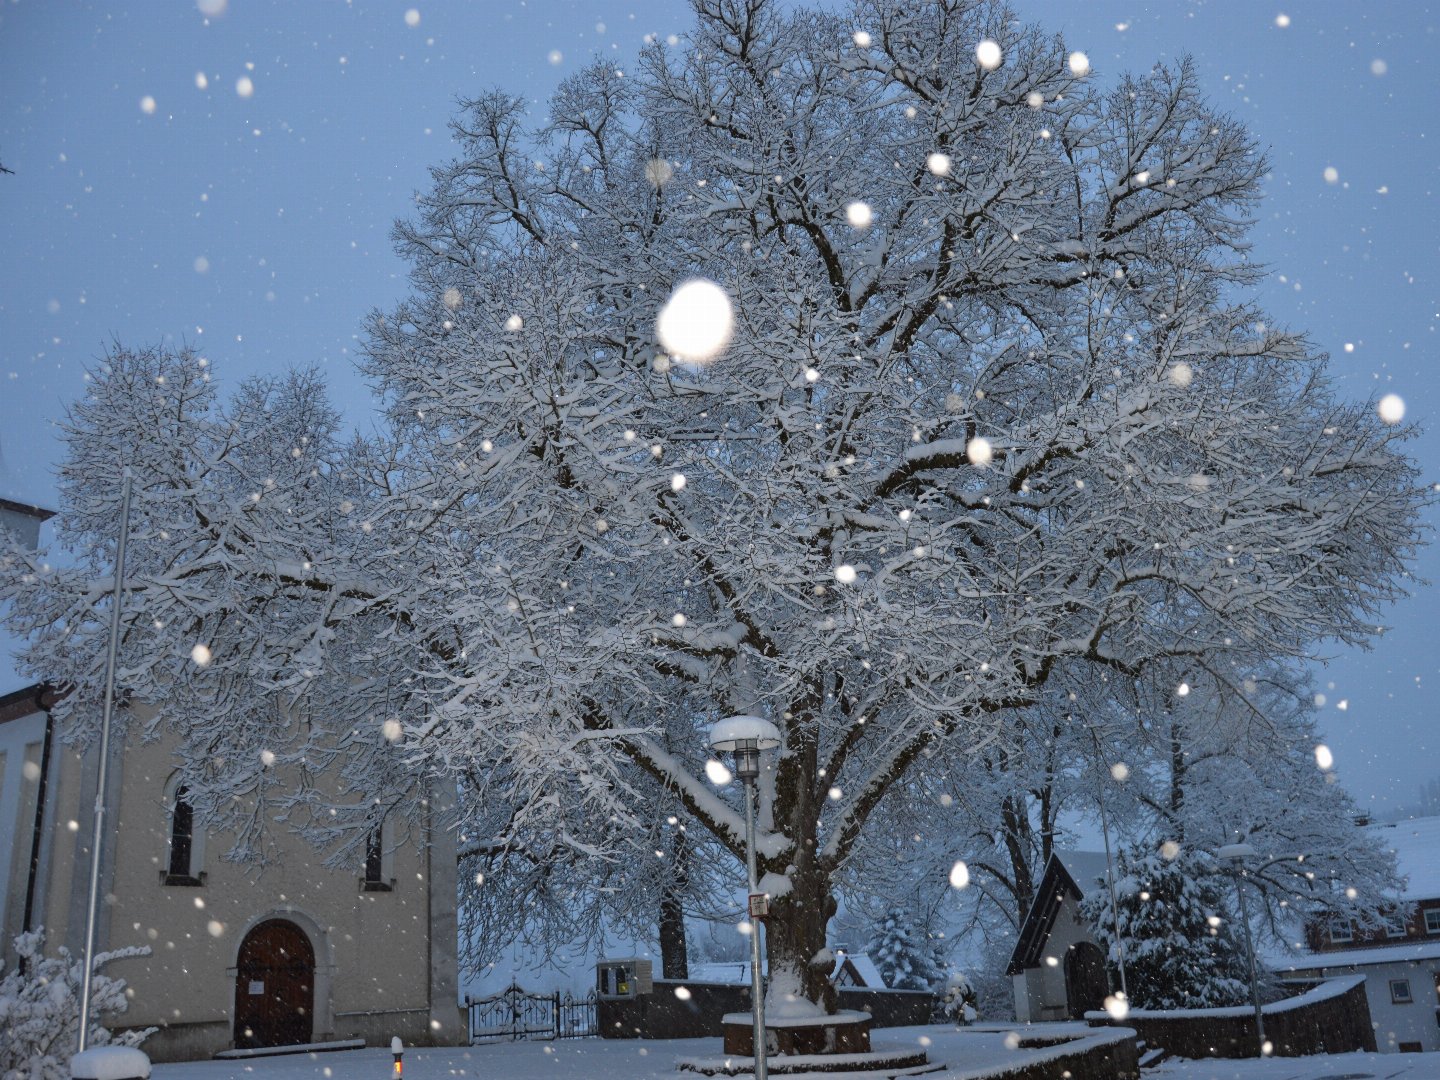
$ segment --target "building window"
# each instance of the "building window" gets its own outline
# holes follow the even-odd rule
[[[188,800],[188,789],[182,786],[176,790],[171,815],[170,861],[168,871],[171,876],[186,876],[190,875],[193,835],[193,809]]]
[[[1388,981],[1392,1003],[1397,1004],[1408,1004],[1413,1002],[1410,981],[1406,979],[1392,979]]]
[[[1424,914],[1425,920],[1425,928],[1427,934],[1440,934],[1440,908],[1431,908],[1426,910]]]
[[[1337,944],[1351,943],[1354,939],[1353,930],[1349,920],[1338,918],[1332,919],[1329,925],[1330,942]]]
[[[1390,938],[1402,938],[1406,936],[1407,932],[1406,924],[1404,920],[1396,916],[1386,916],[1385,927],[1386,936]]]
[[[361,884],[362,891],[389,891],[393,890],[394,880],[390,873],[389,859],[384,840],[384,822],[373,827],[367,835],[365,849],[364,874]]]
[[[196,829],[194,808],[187,789],[175,774],[168,786],[165,802],[169,823],[165,864],[161,874],[162,885],[199,887],[204,884],[203,861],[203,831]]]

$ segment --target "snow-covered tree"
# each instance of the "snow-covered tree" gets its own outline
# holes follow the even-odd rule
[[[1187,62],[1102,86],[1062,44],[989,1],[860,0],[843,16],[758,0],[694,0],[696,26],[678,48],[654,41],[628,69],[600,62],[564,81],[543,120],[500,91],[467,101],[452,128],[458,151],[395,234],[412,267],[413,297],[370,321],[364,367],[386,402],[387,435],[343,446],[324,402],[303,379],[249,387],[221,406],[193,356],[103,369],[72,420],[62,499],[73,570],[12,550],[3,580],[32,670],[75,687],[60,711],[82,729],[96,708],[119,463],[140,485],[121,668],[126,686],[180,732],[203,812],[234,815],[274,787],[260,748],[301,770],[336,764],[355,794],[340,812],[289,815],[319,834],[358,827],[436,781],[461,787],[464,828],[490,845],[617,871],[644,853],[656,813],[651,790],[681,807],[688,829],[739,859],[744,832],[737,792],[707,782],[705,732],[715,718],[743,711],[773,718],[785,739],[761,779],[759,858],[773,896],[767,936],[773,990],[834,1006],[822,953],[836,897],[884,803],[958,751],[1006,739],[1017,719],[1080,684],[1137,679],[1178,657],[1217,668],[1369,639],[1384,602],[1399,594],[1424,494],[1398,441],[1367,404],[1336,401],[1314,348],[1255,307],[1246,233],[1267,163],[1242,125],[1206,105]],[[678,285],[701,276],[726,296],[693,314],[656,322]],[[705,325],[729,330],[722,355],[700,363]],[[567,919],[584,894],[557,886],[547,910]]]
[[[936,963],[932,944],[926,936],[916,931],[909,915],[902,907],[890,907],[877,923],[865,951],[875,964],[887,986],[893,989],[920,990],[936,990],[944,982],[944,973]]]
[[[1246,945],[1221,891],[1225,883],[1210,858],[1202,853],[1168,857],[1157,851],[1129,847],[1118,854],[1116,888],[1128,991],[1132,1004],[1143,1009],[1205,1008],[1243,1004],[1249,993]],[[1120,951],[1114,939],[1115,917],[1108,890],[1093,890],[1082,903],[1082,912],[1107,950],[1112,968],[1118,964]]]
[[[1117,709],[1136,709],[1137,725],[1114,719],[1109,754],[1127,780],[1108,784],[1113,804],[1117,794],[1133,798],[1120,822],[1124,831],[1155,846],[1169,840],[1181,849],[1213,852],[1223,845],[1245,841],[1257,851],[1248,872],[1257,931],[1277,941],[1295,941],[1299,921],[1338,914],[1367,928],[1378,928],[1401,888],[1393,854],[1372,834],[1357,826],[1360,810],[1331,771],[1317,767],[1316,748],[1323,742],[1316,729],[1314,694],[1307,680],[1288,666],[1277,664],[1231,672],[1218,669],[1173,673],[1173,682],[1187,686],[1184,696],[1135,683]]]
[[[460,906],[463,962],[468,969],[479,970],[507,945],[518,939],[544,952],[573,941],[596,941],[610,932],[641,940],[658,940],[664,978],[688,977],[686,919],[725,923],[726,934],[743,954],[743,940],[734,928],[742,912],[736,897],[744,872],[704,834],[688,828],[684,809],[640,776],[635,789],[652,815],[623,829],[613,825],[604,842],[632,854],[626,859],[598,858],[580,847],[577,837],[557,838],[543,849],[533,839],[523,846],[490,840],[505,833],[502,817],[514,808],[488,797],[485,813],[473,813],[461,843]]]
[[[78,1044],[81,983],[84,965],[62,945],[54,955],[45,955],[43,928],[18,935],[13,941],[18,965],[0,977],[0,1080],[67,1080],[71,1075],[69,1062]],[[151,955],[148,946],[126,948],[97,954],[92,964],[90,1046],[138,1046],[156,1029],[152,1028],[125,1031],[114,1037],[101,1021],[112,1023],[128,1009],[124,980],[100,974],[100,969],[112,960]]]

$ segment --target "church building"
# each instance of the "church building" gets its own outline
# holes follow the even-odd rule
[[[157,1062],[196,1059],[225,1051],[361,1039],[382,1046],[398,1035],[407,1044],[461,1044],[467,1035],[458,1001],[455,838],[442,800],[431,798],[419,825],[381,826],[353,867],[326,868],[319,851],[280,825],[273,830],[278,852],[263,868],[222,858],[233,841],[203,828],[187,799],[170,741],[124,738],[125,724],[117,724],[109,770],[96,950],[148,944],[151,955],[115,961],[103,973],[126,980],[130,1009],[117,1020],[126,1028],[157,1027],[142,1048]],[[45,928],[48,952],[63,944],[78,958],[83,948],[99,749],[66,746],[50,717],[56,691],[43,683],[0,693],[0,938],[7,970],[15,965],[13,939],[20,931]],[[48,512],[6,502],[4,527],[43,522]]]

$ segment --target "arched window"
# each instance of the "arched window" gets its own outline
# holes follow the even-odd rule
[[[188,791],[176,773],[168,783],[164,803],[167,816],[167,847],[161,877],[162,884],[173,886],[200,886],[204,884],[203,857],[203,832],[196,829],[194,809]]]
[[[384,821],[373,826],[366,838],[364,865],[361,885],[362,891],[392,891],[394,883],[391,853],[387,848]]]

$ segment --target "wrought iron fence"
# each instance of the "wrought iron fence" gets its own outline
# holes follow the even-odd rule
[[[563,1039],[597,1035],[596,991],[592,990],[581,998],[568,993],[532,994],[515,983],[499,994],[481,999],[466,998],[471,1043],[496,1039]]]

